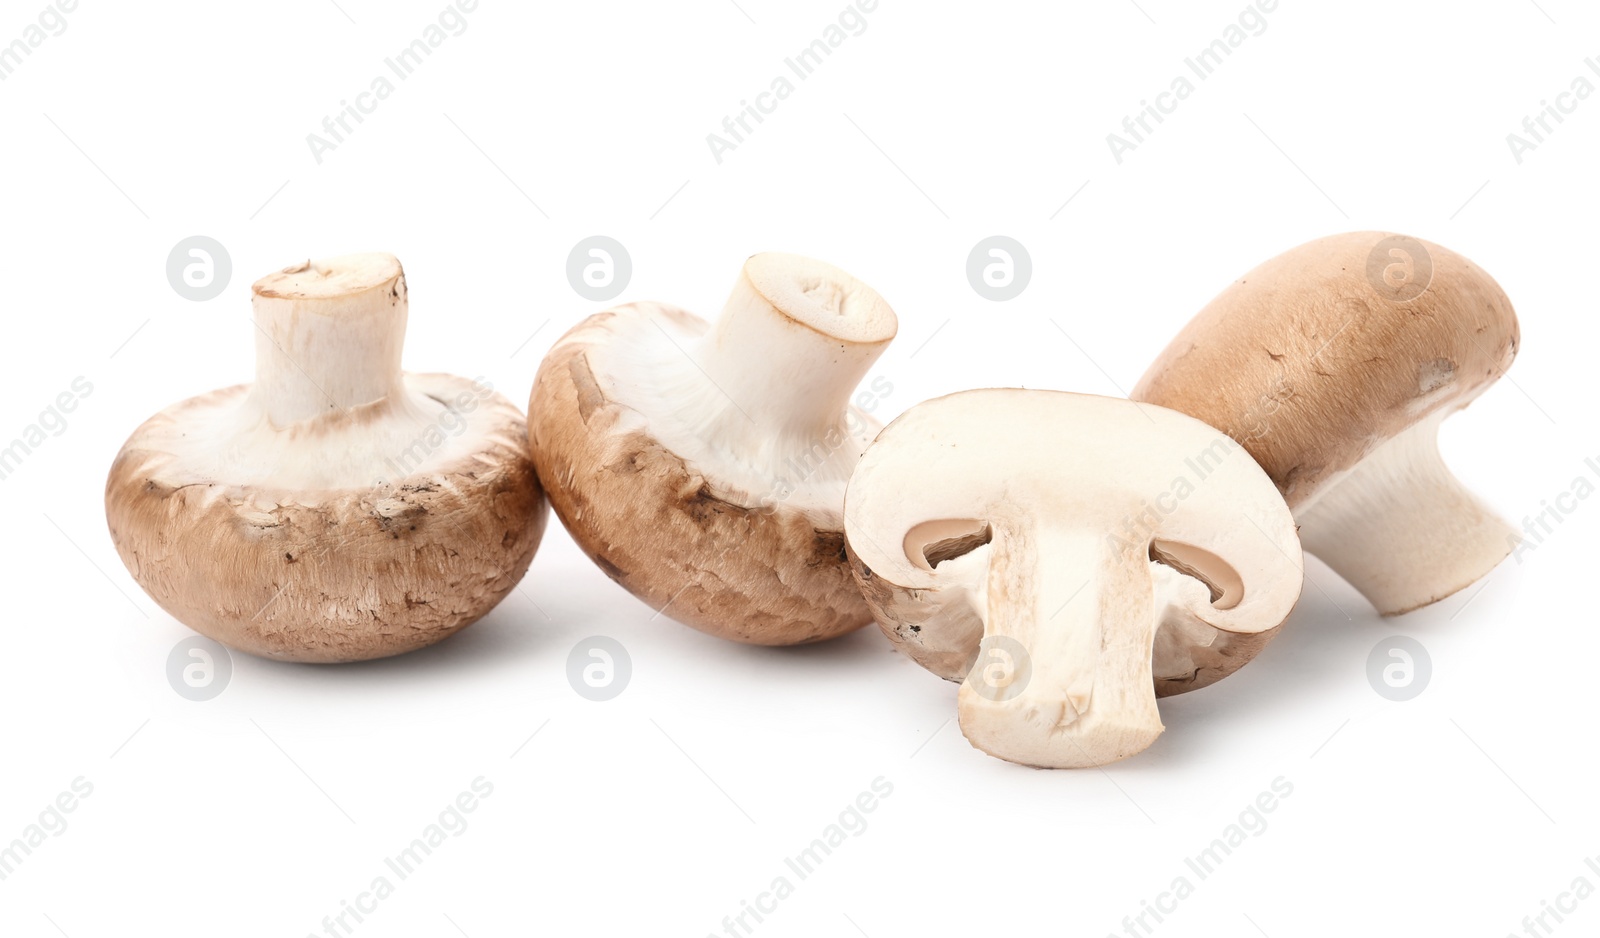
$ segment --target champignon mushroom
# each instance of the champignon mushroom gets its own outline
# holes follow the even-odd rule
[[[1277,484],[1299,521],[1302,544],[1364,595],[1383,615],[1396,615],[1437,601],[1481,578],[1516,546],[1518,534],[1453,477],[1437,450],[1437,429],[1444,417],[1466,406],[1507,370],[1516,352],[1520,330],[1510,300],[1491,277],[1458,253],[1411,237],[1358,231],[1315,240],[1269,260],[1232,284],[1190,321],[1145,374],[1131,396],[1178,410],[1224,430],[1243,444]]]
[[[846,482],[879,425],[851,403],[852,392],[896,333],[896,316],[874,289],[835,267],[809,258],[764,252],[748,259],[714,327],[681,308],[642,301],[590,316],[559,340],[540,367],[529,403],[528,427],[537,469],[556,513],[577,542],[606,574],[659,611],[711,634],[747,643],[785,645],[822,640],[856,629],[872,619],[845,563],[841,510]]]
[[[401,351],[408,312],[405,273],[391,254],[361,254],[290,266],[253,284],[257,380],[188,399],[156,414],[133,432],[112,465],[106,485],[106,512],[113,542],[131,574],[157,603],[189,627],[236,649],[271,658],[308,662],[343,662],[399,654],[439,641],[483,616],[518,583],[538,546],[548,514],[527,451],[521,411],[485,383],[449,375],[401,373]]]
[[[1303,572],[1292,516],[1263,470],[1218,431],[1178,412],[1122,400],[1054,391],[991,389],[958,393],[917,405],[891,423],[864,455],[846,491],[846,534],[861,584],[887,637],[924,665],[946,677],[965,667],[957,705],[962,731],[975,747],[1009,761],[1040,767],[1089,767],[1120,760],[1147,748],[1162,730],[1153,684],[1162,655],[1208,654],[1210,645],[1234,635],[1253,639],[1281,626],[1299,597]]]

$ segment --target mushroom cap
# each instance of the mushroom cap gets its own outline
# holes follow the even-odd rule
[[[527,450],[525,422],[517,407],[485,383],[443,374],[405,374],[399,368],[408,303],[404,273],[393,255],[372,253],[297,264],[255,282],[257,381],[188,399],[157,413],[133,432],[110,468],[104,497],[111,536],[128,570],[152,598],[184,624],[233,648],[271,658],[307,662],[341,662],[395,655],[436,642],[482,617],[512,589],[527,569],[544,531],[547,509]]]
[[[1303,570],[1292,517],[1264,471],[1219,431],[1173,410],[1128,401],[1055,391],[988,389],[953,394],[917,405],[891,423],[864,455],[846,492],[846,537],[862,589],[888,639],[930,670],[952,680],[966,679],[986,637],[1023,637],[1036,684],[1022,701],[977,700],[963,685],[963,729],[980,749],[1031,765],[1099,765],[1139,750],[1160,730],[1152,702],[1160,679],[1174,692],[1212,682],[1248,660],[1284,622],[1299,596]],[[1125,728],[1089,734],[1107,746],[1063,755],[1055,746],[1077,721],[1116,720],[1138,711]],[[1075,600],[1081,582],[1090,598],[1062,619],[1086,616],[1083,628],[1107,628],[1098,638],[1062,638],[1052,623]],[[1094,672],[1095,662],[1079,660],[1114,650],[1130,671]],[[1142,710],[1137,684],[1150,700]]]
[[[1520,333],[1511,302],[1496,282],[1468,259],[1436,244],[1388,232],[1343,233],[1306,243],[1265,262],[1231,284],[1186,325],[1145,373],[1131,397],[1186,413],[1223,430],[1246,447],[1297,511],[1377,447],[1429,416],[1462,408],[1505,372],[1516,354]]]
[[[417,397],[437,406],[412,415],[392,401],[281,430],[246,425],[250,385],[215,390],[164,409],[134,431],[110,468],[104,500],[112,539],[129,572],[161,607],[191,628],[233,648],[273,659],[323,663],[362,660],[404,653],[443,639],[487,614],[524,576],[541,538],[548,514],[527,451],[522,414],[512,402],[468,379],[441,374],[407,374],[406,387]],[[474,401],[461,430],[440,427],[445,401]],[[400,471],[436,443],[413,472]]]
[[[632,303],[588,317],[557,342],[538,370],[528,409],[528,432],[539,476],[555,512],[577,543],[609,577],[657,610],[709,634],[755,645],[789,645],[825,640],[864,626],[872,617],[846,565],[841,507],[846,476],[821,470],[788,486],[781,480],[798,475],[784,469],[775,449],[763,454],[729,445],[725,434],[682,414],[727,415],[738,425],[746,423],[734,404],[696,366],[683,350],[706,335],[710,324],[686,310],[659,303]],[[880,425],[852,406],[841,431],[818,442],[853,464]],[[840,327],[863,328],[841,317]]]

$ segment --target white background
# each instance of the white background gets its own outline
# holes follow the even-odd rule
[[[103,475],[129,430],[161,406],[251,376],[250,280],[304,257],[386,249],[405,262],[412,294],[407,367],[484,376],[521,403],[548,344],[600,304],[579,299],[565,280],[565,256],[579,238],[604,233],[628,246],[635,272],[623,299],[662,299],[714,315],[748,253],[783,249],[828,259],[874,285],[900,315],[900,337],[873,371],[894,383],[880,416],[967,386],[1016,385],[1115,394],[1128,389],[1183,322],[1236,275],[1316,235],[1363,228],[1403,231],[1459,250],[1495,275],[1516,303],[1525,341],[1511,376],[1444,426],[1443,449],[1458,474],[1518,525],[1593,470],[1595,175],[1600,100],[1589,99],[1518,165],[1505,138],[1600,56],[1600,14],[1578,1],[1285,3],[1120,166],[1104,139],[1237,18],[1243,0],[950,4],[889,0],[720,165],[704,139],[836,19],[844,1],[528,4],[489,0],[319,166],[305,140],[436,18],[444,2],[89,3],[0,85],[0,265],[7,306],[0,440],[9,441],[79,375],[95,390],[1,487],[6,681],[0,687],[0,842],[17,836],[79,775],[94,791],[0,886],[0,932],[8,936],[314,935],[479,775],[494,794],[353,933],[365,936],[707,935],[756,896],[878,776],[894,788],[854,835],[754,930],[758,936],[1106,935],[1185,874],[1196,886],[1157,935],[1507,934],[1569,887],[1600,848],[1592,766],[1596,499],[1583,502],[1539,548],[1439,605],[1387,622],[1318,562],[1287,631],[1253,665],[1218,686],[1162,703],[1167,733],[1143,755],[1101,771],[1030,771],[981,755],[950,724],[956,690],[895,653],[873,628],[816,648],[736,647],[659,617],[592,568],[555,521],[522,587],[484,620],[446,643],[397,659],[345,667],[291,666],[235,654],[232,682],[215,701],[190,703],[167,686],[166,655],[188,632],[147,599],[117,561],[102,518]],[[967,251],[993,233],[1018,238],[1034,257],[1033,282],[1012,302],[982,301],[964,279]],[[580,699],[564,677],[568,650],[596,633],[619,639],[633,656],[632,685],[605,704]],[[1367,653],[1391,634],[1412,635],[1432,653],[1433,682],[1413,702],[1387,702],[1367,685]],[[221,298],[189,303],[166,282],[167,252],[195,233],[224,243],[235,271]],[[1202,882],[1183,866],[1279,776],[1294,786],[1261,831]],[[0,43],[20,37],[44,0],[4,0]],[[1557,933],[1595,934],[1600,900],[1588,899]]]

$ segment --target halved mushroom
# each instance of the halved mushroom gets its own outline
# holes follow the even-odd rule
[[[408,309],[404,272],[391,254],[362,254],[294,265],[254,283],[257,381],[191,398],[157,413],[132,433],[110,469],[105,496],[110,534],[128,570],[151,597],[179,621],[230,647],[271,658],[309,662],[340,662],[396,655],[439,641],[483,616],[514,587],[529,565],[545,527],[546,507],[529,458],[522,414],[487,384],[449,375],[401,373],[400,362]]]
[[[870,287],[831,265],[801,257],[767,253],[749,257],[714,327],[683,309],[657,303],[634,303],[591,316],[560,339],[540,366],[529,405],[528,427],[538,472],[557,514],[577,542],[607,575],[658,610],[713,635],[756,644],[785,645],[828,639],[864,625],[871,617],[845,565],[841,509],[848,476],[879,425],[850,403],[853,391],[897,331],[893,310]]]
[[[1208,425],[1170,410],[1116,399],[1053,391],[992,389],[963,392],[919,404],[892,422],[862,458],[846,492],[846,533],[858,576],[887,637],[935,673],[964,678],[958,697],[959,724],[973,746],[1005,760],[1046,768],[1104,765],[1142,751],[1162,732],[1153,683],[1160,670],[1179,671],[1216,655],[1215,646],[1238,636],[1252,655],[1256,639],[1283,624],[1300,594],[1303,570],[1292,517],[1269,479],[1246,453]]]
[[[1251,453],[1277,484],[1299,521],[1302,542],[1386,615],[1400,614],[1442,599],[1479,579],[1515,548],[1519,535],[1452,476],[1437,451],[1437,427],[1447,415],[1466,406],[1507,370],[1516,352],[1520,334],[1512,303],[1494,280],[1464,257],[1427,241],[1377,232],[1355,232],[1309,242],[1262,264],[1224,290],[1181,331],[1134,388],[1133,399],[1168,406],[1225,430]]]

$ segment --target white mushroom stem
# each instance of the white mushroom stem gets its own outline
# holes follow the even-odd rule
[[[254,405],[264,411],[272,426],[280,428],[399,395],[402,390],[401,357],[407,318],[407,297],[403,271],[395,257],[385,254],[361,254],[301,264],[256,282],[253,299],[257,354],[256,381],[250,393]]]
[[[1152,656],[1159,613],[1155,606],[1148,558],[1137,553],[1114,548],[1103,534],[1045,524],[1026,534],[996,537],[988,578],[988,596],[1013,597],[1013,602],[990,603],[984,645],[973,672],[960,688],[958,709],[962,731],[976,747],[1014,762],[1043,767],[1090,767],[1116,761],[1146,749],[1163,730],[1152,686]],[[1026,659],[1015,662],[1015,648],[1005,638],[1020,645]]]
[[[895,316],[875,291],[836,267],[806,258],[781,254],[760,254],[748,259],[719,319],[692,354],[699,365],[735,406],[720,421],[736,436],[748,435],[752,429],[803,440],[820,438],[842,426],[852,393],[895,334]]]
[[[1295,509],[1302,544],[1369,599],[1382,615],[1399,615],[1449,596],[1482,577],[1514,549],[1520,535],[1457,480],[1444,463],[1437,448],[1437,430],[1446,413],[1442,411],[1386,441],[1342,477],[1319,490],[1311,502]]]

